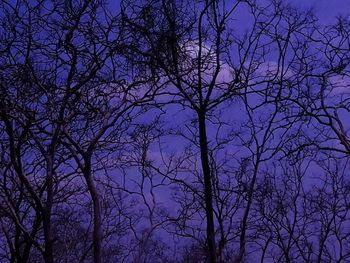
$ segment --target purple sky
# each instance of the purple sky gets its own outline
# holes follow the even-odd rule
[[[312,8],[315,10],[316,14],[321,20],[325,22],[329,22],[335,17],[339,15],[349,15],[350,5],[350,0],[287,0],[291,3],[301,7],[308,8]]]

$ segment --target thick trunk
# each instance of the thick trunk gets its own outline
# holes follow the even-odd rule
[[[43,221],[44,239],[45,239],[44,244],[45,248],[44,253],[44,257],[45,263],[53,263],[53,258],[52,241],[50,231],[51,233],[51,222],[49,213],[46,211],[44,212]]]
[[[84,175],[87,183],[88,189],[89,192],[93,203],[93,221],[94,225],[93,236],[93,251],[94,263],[101,263],[102,261],[101,249],[102,237],[102,229],[101,210],[99,194],[98,193],[94,182],[92,177],[91,170],[91,158],[86,156],[85,160],[85,164]]]
[[[204,178],[205,207],[207,222],[207,236],[208,252],[210,263],[216,263],[216,254],[215,233],[214,222],[212,188],[211,173],[209,164],[208,149],[205,114],[198,114],[199,120],[199,130],[200,148],[202,169]]]

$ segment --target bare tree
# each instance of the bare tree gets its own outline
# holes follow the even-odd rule
[[[186,2],[160,2],[146,2],[140,7],[125,1],[124,15],[131,32],[137,32],[135,38],[144,45],[138,47],[139,54],[145,57],[144,62],[151,65],[151,70],[160,76],[161,82],[169,81],[167,95],[173,97],[172,103],[176,102],[185,108],[189,108],[194,114],[192,120],[194,126],[187,126],[191,131],[183,136],[188,138],[199,149],[204,191],[203,197],[207,223],[206,230],[208,253],[211,262],[217,262],[217,248],[215,238],[215,216],[220,218],[220,211],[215,211],[213,197],[215,181],[211,158],[216,147],[220,147],[224,142],[210,143],[208,137],[209,129],[219,129],[224,122],[218,116],[223,113],[223,108],[233,102],[238,103],[233,98],[248,94],[253,99],[262,96],[261,105],[268,102],[264,97],[269,93],[282,94],[283,82],[291,79],[287,72],[292,62],[294,51],[290,47],[290,43],[295,41],[297,34],[306,28],[309,21],[306,15],[298,12],[277,2],[264,7],[252,2],[242,3],[238,1],[229,5],[216,1],[205,1],[194,4]],[[252,18],[251,29],[245,34],[235,36],[230,29],[231,18],[240,7]],[[249,213],[256,176],[252,180],[249,189],[248,205],[243,222],[241,237],[240,261],[244,255],[246,222]],[[261,146],[259,142],[253,155],[257,156],[256,171],[259,165],[265,142]],[[272,54],[278,57],[277,62],[271,67],[265,62],[267,57]],[[260,107],[256,101],[254,106],[247,106],[253,109]],[[266,138],[272,136],[268,127]],[[271,120],[271,124],[275,122],[274,115]],[[276,113],[280,110],[276,103]],[[267,45],[272,50],[267,50]],[[226,242],[223,237],[221,242]]]
[[[350,152],[349,131],[349,20],[339,17],[334,25],[322,26],[311,12],[300,11],[283,1],[155,0],[123,0],[117,8],[107,1],[83,0],[76,1],[18,0],[1,2],[0,27],[0,232],[0,260],[7,262],[215,262],[347,262],[350,256],[348,227],[349,221],[348,173]]]

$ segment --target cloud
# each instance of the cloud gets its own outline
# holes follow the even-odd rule
[[[350,77],[348,76],[344,76],[336,75],[338,76],[333,76],[328,79],[330,86],[331,84],[332,89],[330,93],[331,96],[335,96],[341,94],[349,94],[350,96]]]
[[[217,69],[219,61],[219,71],[217,76],[215,80],[215,84],[218,85],[228,84],[234,81],[234,72],[236,71],[221,59],[216,57],[218,56],[214,50],[216,47],[212,47],[208,45],[204,44],[201,45],[201,50],[198,41],[190,41],[183,44],[181,48],[183,49],[184,54],[188,55],[189,59],[187,62],[188,65],[183,65],[186,67],[192,67],[193,68],[193,76],[199,73],[196,67],[194,69],[193,64],[197,65],[199,57],[201,55],[202,62],[201,69],[202,81],[211,82]]]

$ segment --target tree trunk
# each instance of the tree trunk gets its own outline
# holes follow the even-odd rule
[[[198,113],[199,125],[199,134],[200,144],[201,162],[204,179],[205,206],[206,215],[207,221],[207,236],[208,254],[210,263],[216,263],[216,254],[215,233],[214,222],[212,194],[212,190],[211,173],[209,164],[208,149],[206,126],[205,113]]]
[[[43,222],[44,240],[44,244],[45,248],[44,255],[45,263],[53,263],[53,250],[52,246],[51,227],[51,213],[52,209],[53,193],[53,162],[51,157],[50,155],[47,159],[47,176],[46,180],[47,188],[47,196],[45,206],[43,210]]]
[[[242,221],[242,228],[240,238],[240,245],[239,254],[238,258],[236,262],[238,263],[242,262],[245,255],[246,239],[246,233],[248,221],[248,219],[253,199],[254,190],[257,177],[257,174],[260,162],[260,156],[258,153],[257,161],[254,168],[254,172],[253,177],[250,183],[248,191],[247,204],[246,209],[245,209]]]
[[[101,210],[99,194],[98,193],[92,177],[91,170],[91,156],[88,156],[83,159],[85,159],[85,163],[84,176],[86,180],[87,185],[93,204],[93,221],[94,225],[93,236],[93,251],[94,263],[101,263],[102,261],[101,249],[102,237],[102,229]]]

